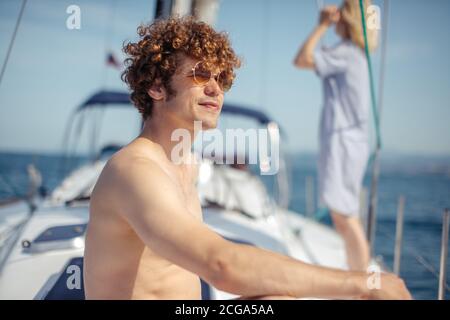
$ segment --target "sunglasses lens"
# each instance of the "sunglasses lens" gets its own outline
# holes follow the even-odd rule
[[[211,71],[206,68],[203,64],[204,63],[198,63],[195,67],[193,72],[194,80],[198,85],[204,85],[208,83],[213,75]],[[227,73],[223,71],[215,76],[214,77],[217,83],[222,91],[227,91],[231,88],[232,82],[231,77],[229,77]]]
[[[194,78],[195,82],[199,84],[199,85],[203,85],[207,83],[210,80],[211,76],[211,72],[205,69],[202,63],[198,63],[200,64],[197,64],[194,70]]]
[[[217,82],[222,91],[229,91],[232,85],[230,78],[231,77],[228,77],[226,72],[222,71],[224,72],[219,73],[219,74],[217,77]]]

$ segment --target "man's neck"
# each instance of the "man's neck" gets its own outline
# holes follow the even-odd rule
[[[184,154],[184,158],[191,157],[190,152],[196,133],[193,126],[188,127],[182,126],[180,122],[176,121],[170,121],[171,119],[156,117],[149,117],[144,123],[143,129],[139,137],[147,139],[159,146],[165,154],[169,161],[176,162],[172,157],[172,150],[181,143],[185,143],[184,150],[188,150],[188,153]],[[172,133],[177,130],[183,129],[187,132],[189,132],[190,139],[184,140],[179,140],[180,136],[175,136],[173,141],[172,138]]]

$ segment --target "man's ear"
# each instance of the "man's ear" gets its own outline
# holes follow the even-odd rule
[[[157,101],[162,101],[166,99],[166,91],[164,87],[159,79],[158,78],[148,90],[147,92],[150,97]]]

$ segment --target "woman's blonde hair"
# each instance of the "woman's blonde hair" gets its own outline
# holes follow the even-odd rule
[[[365,48],[364,36],[363,31],[361,15],[359,0],[344,0],[341,9],[341,18],[347,30],[347,33],[351,41],[357,45],[364,50]],[[367,15],[365,15],[366,21],[367,39],[368,41],[369,51],[375,50],[377,46],[378,34],[377,30],[373,28],[369,28],[367,25]],[[371,0],[364,0],[364,8],[367,14],[367,9],[371,4]]]

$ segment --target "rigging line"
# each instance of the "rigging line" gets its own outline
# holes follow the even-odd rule
[[[372,109],[374,118],[376,134],[377,141],[376,142],[376,148],[381,150],[381,137],[379,127],[379,118],[377,110],[377,106],[375,94],[375,89],[372,64],[369,48],[367,33],[367,29],[365,15],[365,10],[363,0],[359,0],[360,7],[361,19],[362,23],[364,40],[365,53],[369,72],[370,88],[371,95]]]
[[[378,106],[378,115],[380,119],[384,100],[384,92],[385,70],[386,58],[387,54],[388,34],[389,9],[389,0],[384,0],[383,13],[383,23],[382,30],[383,28],[382,35],[381,55],[379,83]]]
[[[375,230],[376,222],[377,198],[377,191],[380,168],[379,159],[380,161],[381,138],[378,113],[375,94],[375,89],[372,65],[367,34],[365,11],[363,0],[360,0],[359,2],[362,25],[364,41],[365,52],[369,74],[370,87],[372,110],[376,135],[376,146],[375,150],[371,156],[369,161],[372,165],[371,185],[369,199],[368,221],[367,230],[367,235],[370,246],[370,252],[374,251]]]
[[[421,265],[429,272],[438,279],[439,279],[439,272],[437,272],[434,266],[422,255],[415,249],[409,245],[410,244],[405,243],[405,247],[408,252],[412,255],[417,262]],[[395,238],[388,232],[381,228],[379,231],[380,233],[391,240],[395,240]],[[446,282],[445,285],[446,290],[450,292],[450,287]]]
[[[23,0],[22,4],[17,21],[16,22],[15,28],[8,49],[2,68],[0,75],[0,85],[1,85],[3,78],[9,59],[15,40],[20,24],[23,14],[27,1],[28,0]]]

